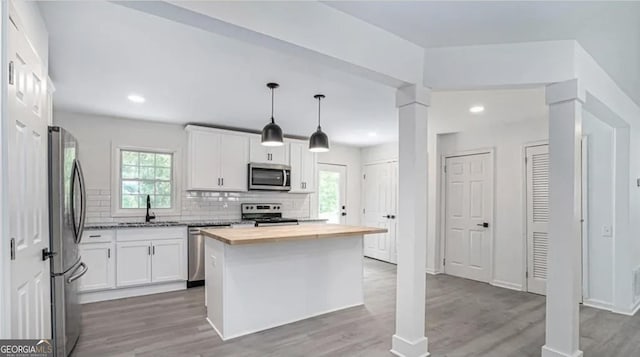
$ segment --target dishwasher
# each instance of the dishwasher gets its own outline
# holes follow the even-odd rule
[[[230,228],[244,226],[254,226],[255,222],[224,222],[222,223],[210,223],[188,224],[188,230],[189,234],[188,239],[188,274],[187,287],[189,288],[204,285],[205,273],[205,261],[204,257],[205,249],[204,245],[206,237],[201,232],[202,229],[213,228]]]

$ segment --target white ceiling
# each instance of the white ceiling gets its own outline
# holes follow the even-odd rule
[[[537,88],[493,90],[456,91],[442,91],[433,93],[429,110],[429,130],[438,134],[467,131],[483,127],[491,127],[514,124],[526,121],[548,121],[548,108],[545,101],[545,91],[543,87]],[[469,108],[481,104],[485,109],[482,113],[474,114],[470,113]]]
[[[44,2],[39,4],[50,34],[50,74],[56,87],[55,108],[71,111],[183,124],[194,122],[259,130],[267,123],[270,113],[270,96],[265,84],[269,81],[278,81],[282,87],[276,91],[276,119],[287,134],[309,136],[316,128],[317,103],[312,96],[320,91],[328,96],[323,102],[323,127],[334,142],[360,146],[366,146],[397,140],[397,112],[395,108],[395,89],[267,49],[203,31],[107,2]],[[430,112],[430,127],[441,133],[476,127],[543,118],[547,117],[543,88],[514,90],[439,92],[433,94]],[[133,104],[126,97],[132,93],[143,95],[146,99],[145,104]],[[479,115],[470,115],[469,106],[483,104],[487,110]]]
[[[308,136],[315,131],[317,119],[317,102],[312,96],[317,93],[326,94],[322,109],[322,126],[333,142],[362,146],[395,140],[397,136],[395,97],[395,89],[270,50],[200,30],[111,3],[101,2],[43,2],[39,4],[50,34],[50,74],[56,88],[54,100],[57,109],[183,124],[193,122],[260,130],[270,118],[270,94],[265,84],[270,81],[280,82],[281,88],[276,90],[276,119],[286,134]],[[145,104],[133,104],[126,97],[132,93],[143,95],[146,99]]]
[[[436,47],[572,39],[577,40],[635,101],[640,104],[640,1],[603,1],[597,2],[575,1],[562,2],[554,1],[395,1],[331,1],[326,4],[384,29],[425,48]]]

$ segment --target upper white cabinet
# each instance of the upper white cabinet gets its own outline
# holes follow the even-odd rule
[[[186,129],[188,134],[188,148],[187,159],[188,165],[186,190],[225,191],[247,191],[247,181],[250,143],[248,135],[244,133],[188,125]]]
[[[317,158],[316,154],[308,150],[308,143],[305,141],[289,140],[291,175],[291,188],[290,193],[311,193],[315,192],[316,182]]]
[[[274,164],[289,165],[289,156],[288,143],[282,146],[276,147],[269,147],[261,145],[261,136],[257,135],[251,135],[250,146],[250,161],[256,163],[269,163]]]

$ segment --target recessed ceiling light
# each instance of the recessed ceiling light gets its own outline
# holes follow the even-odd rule
[[[469,108],[469,110],[470,112],[475,114],[483,112],[485,108],[481,105],[477,105]]]
[[[138,103],[143,103],[145,102],[145,98],[139,95],[135,94],[131,94],[127,97],[131,102]]]
[[[368,135],[370,137],[376,137],[377,135],[377,133],[375,132],[369,132]]]

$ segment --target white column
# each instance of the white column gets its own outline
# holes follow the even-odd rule
[[[427,145],[427,110],[430,103],[430,89],[415,84],[398,89],[396,96],[396,104],[399,109],[399,223],[397,246],[398,258],[397,275],[396,332],[393,337],[391,352],[395,355],[405,357],[419,357],[428,356],[428,343],[425,333],[426,277],[425,271],[426,261],[427,220],[427,167],[428,162]]]
[[[581,294],[581,165],[582,109],[586,93],[580,88],[578,79],[548,85],[546,89],[546,99],[549,106],[549,149],[550,165],[549,200],[550,210],[549,223],[546,313],[546,343],[542,348],[542,357],[575,357],[582,356],[579,346],[579,302]]]

